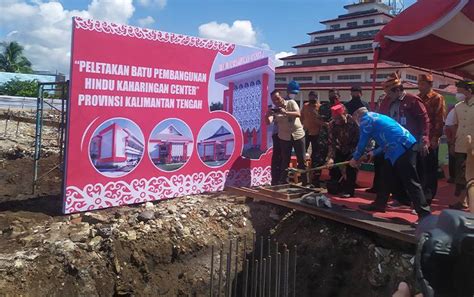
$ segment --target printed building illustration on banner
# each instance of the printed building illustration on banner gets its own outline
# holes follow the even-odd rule
[[[189,159],[191,153],[188,149],[189,144],[193,144],[193,139],[184,135],[173,125],[171,124],[157,134],[157,135],[150,139],[149,152],[150,150],[150,157],[155,165],[161,164],[184,163]]]
[[[202,161],[207,162],[219,162],[213,165],[219,165],[229,159],[233,152],[234,148],[234,135],[228,130],[224,126],[220,126],[215,133],[211,136],[198,142],[198,152],[200,157]]]
[[[223,110],[228,112],[234,116],[242,128],[244,143],[243,156],[256,157],[265,152],[271,145],[268,140],[267,133],[267,125],[265,124],[264,117],[267,111],[269,102],[269,78],[273,72],[270,59],[268,57],[215,73],[215,81],[229,88],[223,92]]]
[[[116,123],[113,123],[98,131],[98,133],[91,139],[90,154],[91,160],[95,167],[100,171],[103,169],[116,169],[126,171],[128,166],[136,166],[142,157],[144,146],[143,141],[141,140],[128,129]]]

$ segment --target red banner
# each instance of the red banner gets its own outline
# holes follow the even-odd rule
[[[271,103],[269,92],[274,83],[274,63],[271,52],[224,42],[98,21],[75,18],[73,22],[70,98],[68,109],[67,144],[65,162],[64,214],[221,190],[228,185],[255,186],[270,183],[271,127],[266,126],[263,117]]]

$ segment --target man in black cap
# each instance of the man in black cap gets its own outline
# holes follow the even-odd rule
[[[345,107],[346,107],[348,114],[352,115],[354,111],[355,111],[360,107],[365,107],[369,110],[369,105],[364,101],[362,99],[362,88],[359,86],[352,86],[350,92],[351,90],[351,100],[347,102],[344,103]]]

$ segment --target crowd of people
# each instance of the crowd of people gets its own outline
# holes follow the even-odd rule
[[[273,124],[272,185],[286,184],[288,175],[287,171],[293,150],[297,161],[297,168],[303,169],[307,168],[306,159],[310,150],[310,167],[329,166],[343,162],[349,163],[343,166],[333,166],[330,170],[330,180],[325,183],[329,192],[344,198],[353,197],[357,184],[358,168],[362,162],[373,162],[375,175],[372,188],[366,190],[377,194],[375,200],[371,204],[359,206],[366,211],[385,212],[389,198],[393,200],[389,206],[405,205],[412,206],[420,219],[430,214],[430,205],[437,195],[439,167],[438,154],[440,139],[446,134],[449,151],[449,182],[454,183],[457,201],[448,207],[455,209],[467,209],[469,200],[465,187],[474,184],[472,177],[474,169],[467,157],[469,153],[474,156],[468,135],[474,135],[474,82],[466,80],[459,81],[456,85],[458,102],[448,113],[445,100],[442,95],[433,90],[433,77],[429,74],[423,74],[418,77],[419,95],[410,94],[406,91],[398,74],[393,72],[382,84],[384,93],[372,110],[362,98],[362,88],[354,85],[350,90],[351,99],[343,102],[337,89],[329,90],[329,101],[321,102],[316,92],[310,90],[308,97],[301,110],[295,99],[300,90],[298,83],[293,81],[288,84],[286,94],[277,90],[270,94],[274,106],[266,114],[267,124]],[[309,171],[308,175],[302,175],[302,185],[320,187],[321,171]],[[474,211],[474,197],[471,197],[471,211]]]

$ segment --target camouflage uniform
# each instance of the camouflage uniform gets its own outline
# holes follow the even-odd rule
[[[326,123],[321,126],[316,145],[312,150],[314,150],[312,154],[312,162],[311,167],[313,168],[321,166],[326,164],[326,160],[328,152],[328,146],[329,136],[328,123],[331,119],[331,106],[329,102],[326,102],[321,105],[319,109],[319,113],[320,119]],[[313,171],[312,183],[315,187],[319,187],[319,183],[321,171]]]

